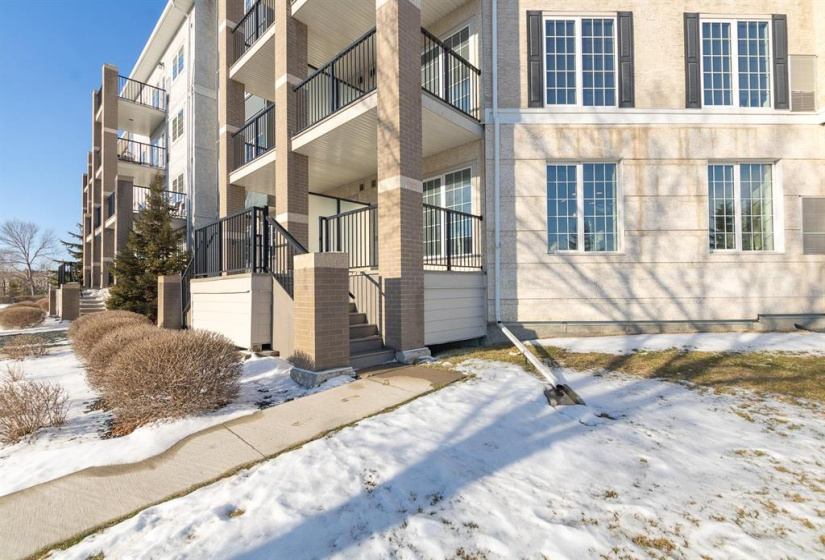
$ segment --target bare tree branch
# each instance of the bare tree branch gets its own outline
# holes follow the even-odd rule
[[[47,268],[57,249],[56,239],[50,230],[41,230],[37,224],[16,219],[4,221],[0,227],[0,254],[2,254],[2,262],[22,274],[31,294],[34,295],[36,290],[36,277],[37,273]]]

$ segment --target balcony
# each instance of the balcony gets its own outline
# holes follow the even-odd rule
[[[377,166],[377,118],[375,29],[358,39],[296,87],[298,114],[297,132],[293,140],[293,150],[310,158],[310,184],[312,192],[322,192],[334,186],[357,180],[375,173]],[[481,139],[483,132],[479,121],[481,114],[481,72],[423,28],[421,34],[421,65],[423,158]]]
[[[174,191],[163,191],[163,196],[170,208],[173,219],[183,220],[187,220],[187,194]],[[133,186],[133,213],[138,213],[147,207],[147,201],[150,191],[149,187]]]
[[[274,20],[274,10],[275,0],[258,0],[248,11],[232,31],[233,43],[233,57],[229,73],[231,79],[244,84],[246,91],[263,98],[272,100],[274,92],[273,82],[275,73]]]
[[[157,128],[163,124],[166,118],[167,106],[167,96],[165,90],[119,75],[118,84],[118,129],[127,131],[149,137]]]
[[[133,177],[135,183],[144,184],[150,184],[158,173],[165,173],[167,154],[166,149],[162,147],[139,142],[122,137],[117,140],[118,175]]]
[[[267,192],[271,191],[275,182],[275,121],[274,106],[269,106],[250,118],[244,126],[232,136],[233,154],[234,167],[230,173],[230,182],[257,192]]]

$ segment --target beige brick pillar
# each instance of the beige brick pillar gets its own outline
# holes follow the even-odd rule
[[[59,288],[53,286],[49,286],[49,311],[48,315],[53,317],[58,315],[57,300],[57,296]]]
[[[60,288],[61,292],[59,299],[58,313],[61,320],[76,320],[80,315],[80,285],[77,283],[67,283]]]
[[[101,127],[99,136],[100,146],[100,164],[101,166],[99,199],[95,201],[101,205],[101,225],[105,224],[108,198],[116,190],[116,180],[118,169],[117,148],[118,118],[118,85],[119,73],[117,67],[106,64],[102,69],[102,91],[101,95],[102,107],[100,122]],[[109,260],[115,256],[115,235],[106,235],[105,227],[100,238],[101,248],[101,259],[99,287],[104,288],[109,285],[108,270]]]
[[[282,225],[304,246],[308,246],[308,157],[292,152],[292,137],[297,125],[297,97],[293,89],[307,75],[307,27],[291,16],[291,0],[276,0],[275,21],[275,144],[276,154],[275,219]]]
[[[159,327],[176,330],[183,328],[182,317],[182,284],[180,275],[158,276],[158,314],[157,323]]]
[[[134,181],[132,177],[124,176],[118,176],[116,180],[115,217],[116,215],[115,230],[115,234],[116,254],[122,250],[128,239],[129,233],[132,229],[133,219]]]
[[[346,253],[310,253],[296,256],[294,260],[295,267],[294,296],[294,352],[290,359],[295,364],[291,376],[297,382],[305,386],[313,387],[332,377],[354,373],[350,365],[348,271],[348,257]]]
[[[219,105],[218,109],[219,129],[219,174],[218,178],[219,194],[219,216],[224,217],[244,209],[245,205],[245,188],[230,184],[229,175],[234,168],[233,134],[243,127],[245,116],[244,85],[229,78],[229,70],[234,60],[233,36],[231,31],[244,15],[244,0],[219,0],[218,13],[219,26],[218,31],[218,58],[219,74],[218,93]]]
[[[407,363],[429,353],[424,347],[424,295],[422,241],[422,175],[421,72],[420,68],[421,34],[420,0],[376,0],[378,155],[378,215],[379,269],[385,296],[385,311],[382,329],[385,345],[396,350],[398,359]]]

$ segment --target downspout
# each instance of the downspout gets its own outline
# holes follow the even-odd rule
[[[187,248],[191,247],[191,239],[193,228],[194,186],[194,160],[193,139],[194,117],[192,107],[192,99],[194,92],[194,73],[195,67],[192,53],[191,34],[191,12],[186,12],[178,6],[176,0],[172,0],[172,6],[184,15],[187,33],[185,59],[185,65],[187,69],[187,89],[185,109],[187,117],[187,134],[186,177],[187,213],[186,228],[187,232],[186,237]]]

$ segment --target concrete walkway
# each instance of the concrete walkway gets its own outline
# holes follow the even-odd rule
[[[22,558],[212,481],[235,469],[258,461],[323,435],[327,432],[380,412],[457,380],[460,374],[430,368],[404,367],[383,371],[343,386],[289,402],[190,436],[163,454],[136,464],[92,468],[0,498],[0,560]]]

